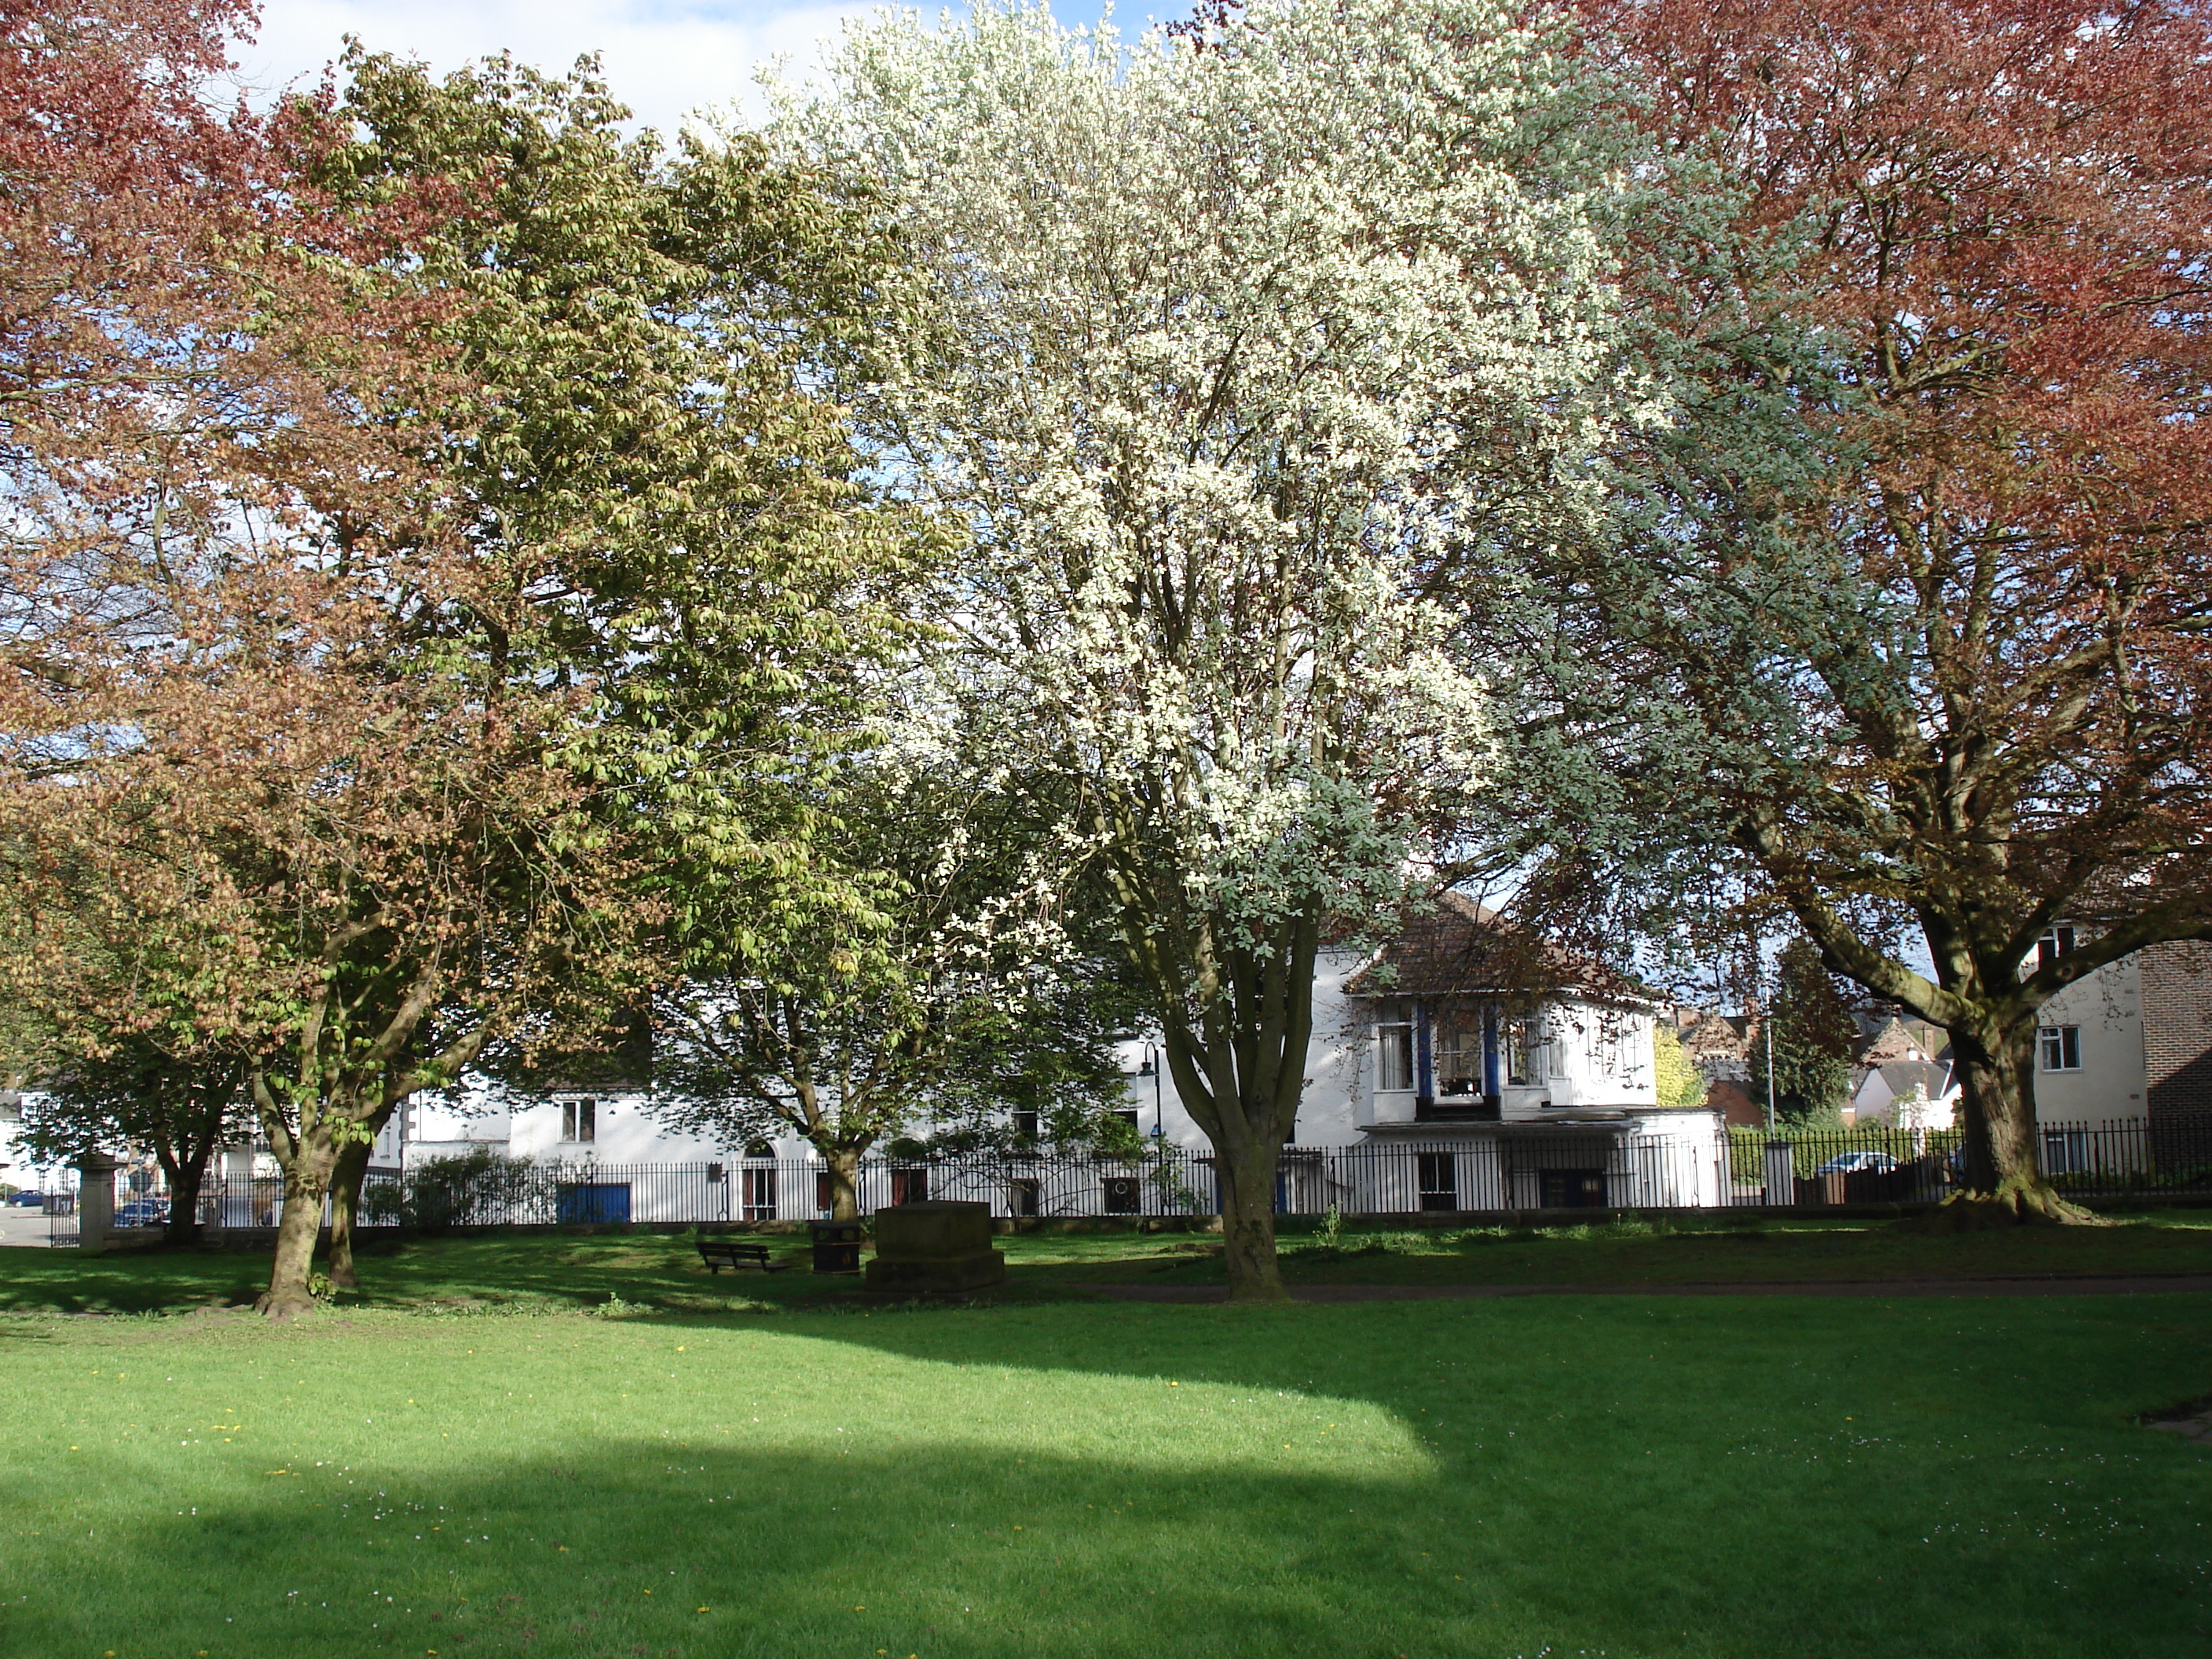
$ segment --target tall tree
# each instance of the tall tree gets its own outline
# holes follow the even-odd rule
[[[1849,1095],[1850,1065],[1857,1027],[1841,991],[1821,960],[1818,948],[1800,936],[1786,940],[1775,963],[1775,985],[1752,1042],[1750,1091],[1753,1103],[1765,1106],[1771,1081],[1777,1120],[1795,1127],[1840,1124],[1840,1110]]]
[[[589,810],[590,781],[568,759],[586,704],[581,689],[513,670],[502,649],[521,607],[467,555],[437,464],[466,431],[467,390],[440,341],[455,297],[422,279],[419,232],[453,217],[469,189],[434,177],[376,203],[333,198],[316,176],[342,137],[314,100],[263,118],[205,102],[235,11],[116,6],[112,34],[72,10],[23,25],[12,50],[46,73],[9,112],[18,162],[11,251],[38,308],[15,318],[15,368],[36,394],[9,401],[6,435],[22,505],[4,548],[9,674],[3,690],[10,982],[57,1032],[160,1033],[179,1060],[245,1052],[261,1126],[285,1171],[286,1202],[265,1310],[299,1310],[325,1198],[409,1091],[450,1079],[490,1038],[557,1005],[556,989],[623,961],[650,910],[616,894],[624,872],[618,836]],[[109,188],[136,192],[127,213],[110,210]],[[47,140],[84,126],[85,152]]]
[[[1284,1296],[1273,1243],[1274,1172],[1304,1086],[1315,957],[1323,939],[1387,926],[1416,856],[1443,856],[1489,757],[1480,650],[1454,596],[1484,581],[1498,540],[1559,534],[1589,503],[1565,459],[1591,447],[1608,327],[1576,93],[1542,38],[1481,0],[1257,6],[1177,41],[1062,32],[1044,9],[987,5],[939,33],[894,19],[853,38],[833,97],[787,114],[782,138],[879,209],[924,272],[890,367],[854,392],[887,476],[976,544],[945,615],[971,675],[1032,712],[1030,767],[1060,781],[1098,854],[1179,1093],[1217,1152],[1232,1296]]]
[[[442,460],[481,566],[514,599],[519,626],[500,642],[514,672],[589,687],[589,713],[570,752],[600,787],[594,809],[639,847],[638,890],[659,916],[663,981],[750,982],[763,962],[816,963],[853,919],[872,916],[867,872],[850,868],[831,801],[846,758],[869,744],[884,672],[913,635],[897,600],[927,542],[870,496],[839,410],[817,387],[823,362],[853,358],[889,246],[856,211],[831,203],[804,170],[771,159],[757,138],[665,149],[652,132],[632,138],[592,64],[556,78],[500,57],[439,79],[419,65],[356,49],[343,107],[357,135],[322,175],[340,198],[374,204],[411,191],[422,176],[489,181],[480,206],[453,214],[420,249],[419,274],[465,301],[447,331],[459,365],[486,389],[488,411]],[[481,1057],[503,1077],[540,1079],[591,1058],[507,1052]]]
[[[220,1147],[252,1134],[253,1117],[245,1056],[201,1049],[191,1060],[180,1060],[143,1035],[133,1035],[94,1054],[66,1061],[40,1077],[38,1088],[25,1099],[20,1140],[37,1156],[50,1162],[106,1146],[151,1149],[165,1176],[169,1202],[164,1237],[173,1244],[194,1245],[201,1242],[200,1197],[209,1164]]]
[[[1754,890],[1784,903],[1832,966],[1949,1030],[1964,1093],[1966,1215],[2073,1219],[2040,1172],[2033,1097],[2036,1010],[2064,986],[2153,942],[2212,931],[2212,799],[2202,763],[2212,709],[2212,110],[2202,91],[2212,30],[2196,4],[2063,0],[1589,2],[1589,47],[1622,77],[1675,185],[1640,222],[1641,311],[1654,331],[1641,367],[1674,403],[1621,471],[1621,539],[1546,563],[1552,688],[1584,746],[1574,858],[1601,864],[1615,851],[1704,872],[1717,839]],[[2058,921],[2075,923],[2072,951],[2038,951]]]
[[[869,736],[884,665],[913,639],[902,594],[929,543],[867,489],[842,412],[819,389],[824,362],[861,354],[894,250],[860,210],[832,201],[807,169],[772,158],[757,137],[709,146],[687,137],[672,154],[652,131],[631,138],[592,64],[550,77],[501,56],[437,80],[418,64],[355,50],[343,109],[359,137],[322,174],[342,198],[378,203],[414,192],[423,178],[489,181],[481,205],[454,213],[414,254],[427,281],[465,299],[447,331],[459,366],[485,390],[486,413],[442,460],[478,560],[514,593],[529,625],[504,644],[525,669],[592,687],[592,721],[577,754],[605,787],[611,817],[653,839],[653,888],[670,905],[677,954],[728,935],[748,945],[777,938],[781,900],[812,902],[810,845],[829,768]]]

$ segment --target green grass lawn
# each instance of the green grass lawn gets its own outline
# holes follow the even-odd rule
[[[1346,1234],[1331,1249],[1307,1232],[1284,1235],[1285,1274],[1294,1283],[1620,1285],[2212,1273],[2212,1211],[2174,1211],[2129,1218],[2116,1226],[1931,1236],[1881,1221],[1638,1222],[1539,1231],[1509,1229]],[[455,1240],[368,1247],[357,1306],[400,1308],[494,1304],[555,1310],[604,1304],[611,1296],[660,1311],[719,1312],[859,1301],[856,1284],[800,1273],[708,1276],[684,1237],[642,1233]],[[247,1303],[266,1280],[266,1255],[161,1252],[84,1259],[70,1251],[0,1249],[0,1311],[130,1312]],[[1089,1284],[1218,1285],[1221,1276],[1218,1241],[1202,1234],[1024,1234],[999,1239],[1009,1259],[1012,1300],[1057,1297]],[[805,1261],[804,1238],[770,1235],[767,1241],[793,1264]]]
[[[2121,1218],[2121,1225],[2081,1229],[2024,1229],[1943,1236],[1919,1232],[1890,1221],[1766,1220],[1731,1225],[1724,1217],[1616,1223],[1565,1228],[1346,1233],[1331,1248],[1310,1234],[1285,1234],[1285,1275],[1296,1283],[1618,1285],[2155,1273],[2212,1273],[2212,1211],[2174,1211]],[[1039,1282],[1213,1282],[1220,1279],[1218,1246],[1201,1237],[1158,1235],[1139,1238],[1079,1236],[1020,1238],[1011,1254],[1018,1275]]]
[[[220,1310],[95,1317],[24,1310],[1,1320],[0,1655],[408,1655],[1420,1656],[2199,1656],[2212,1644],[2212,1450],[2136,1426],[2134,1415],[2212,1391],[2212,1297],[1524,1299],[1252,1310],[1099,1304],[1038,1287],[996,1307],[883,1310],[822,1301],[808,1275],[708,1279],[684,1265],[680,1239],[539,1238],[421,1244],[367,1261],[368,1297],[283,1329]],[[94,1261],[0,1251],[0,1305],[188,1309],[247,1291],[265,1259],[172,1255]],[[1098,1267],[1111,1240],[1019,1240],[1029,1278]],[[1553,1265],[1632,1239],[1490,1240]],[[609,1317],[576,1310],[613,1292],[648,1310]]]

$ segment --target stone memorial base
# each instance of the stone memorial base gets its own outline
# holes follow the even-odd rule
[[[1003,1254],[993,1247],[990,1206],[979,1201],[924,1200],[878,1211],[875,1216],[876,1255],[866,1264],[865,1282],[868,1291],[890,1294],[964,1293],[1004,1283],[1006,1276]]]

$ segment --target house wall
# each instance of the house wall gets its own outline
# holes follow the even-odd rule
[[[2045,1123],[2096,1125],[2144,1117],[2147,1110],[2142,963],[2138,956],[2100,969],[2047,1001],[2039,1014],[2039,1024],[2078,1027],[2081,1066],[2075,1071],[2045,1072],[2039,1058],[2034,1085],[2037,1115]]]
[[[1293,1143],[1301,1146],[1328,1147],[1356,1145],[1370,1127],[1413,1124],[1418,1091],[1377,1091],[1377,1040],[1368,1000],[1346,995],[1345,986],[1367,959],[1355,952],[1330,951],[1317,962],[1312,1035]],[[1652,1016],[1648,1011],[1616,1009],[1573,998],[1547,1004],[1540,1014],[1547,1058],[1547,1081],[1503,1089],[1501,1105],[1505,1120],[1537,1121],[1564,1108],[1602,1107],[1638,1111],[1656,1107]],[[1185,1108],[1155,1044],[1139,1038],[1123,1046],[1123,1069],[1140,1132],[1193,1149],[1204,1149],[1207,1139]]]
[[[2212,945],[2191,940],[2154,946],[2140,956],[2141,1000],[2145,1061],[2145,1107],[2154,1127],[2212,1129]]]
[[[1364,1092],[1371,1087],[1373,1039],[1364,1005],[1345,994],[1345,981],[1364,963],[1364,957],[1348,951],[1323,951],[1316,962],[1312,1035],[1310,1040],[1303,1092],[1292,1140],[1297,1146],[1324,1146],[1347,1145],[1357,1139]],[[1206,1150],[1211,1144],[1184,1104],[1157,1042],[1138,1037],[1120,1046],[1130,1107],[1136,1111],[1139,1132],[1191,1150]],[[1411,1119],[1413,1095],[1406,1094],[1406,1115]]]
[[[1654,1018],[1648,1011],[1620,1009],[1571,999],[1547,1006],[1543,1015],[1550,1078],[1546,1085],[1508,1091],[1504,1103],[1509,1116],[1577,1106],[1614,1107],[1632,1109],[1657,1106],[1653,1042]]]

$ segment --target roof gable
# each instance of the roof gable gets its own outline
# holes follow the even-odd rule
[[[1464,895],[1447,891],[1429,908],[1408,913],[1398,935],[1346,983],[1346,994],[1356,997],[1400,996],[1426,998],[1479,996],[1510,1000],[1571,994],[1615,1004],[1649,1006],[1656,1000],[1653,992],[1594,959],[1571,952]]]

